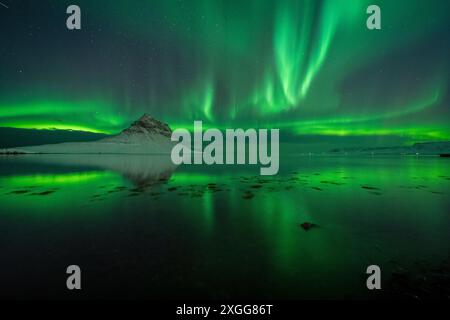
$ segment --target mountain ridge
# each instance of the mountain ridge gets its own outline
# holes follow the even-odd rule
[[[365,147],[343,148],[336,148],[328,151],[328,154],[340,155],[341,154],[362,154],[385,155],[397,155],[395,154],[404,155],[436,155],[450,153],[450,141],[436,141],[434,142],[421,142],[415,143],[410,146],[401,146],[379,147]]]

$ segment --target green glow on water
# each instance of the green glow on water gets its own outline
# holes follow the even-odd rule
[[[110,172],[99,171],[97,172],[91,172],[83,172],[60,174],[57,175],[53,174],[42,174],[19,176],[15,176],[4,178],[0,178],[0,183],[5,184],[11,187],[22,187],[31,185],[48,186],[63,186],[71,184],[77,184],[88,183],[92,181],[109,180],[115,175]]]
[[[121,247],[123,243],[128,243],[139,252],[149,274],[165,272],[169,265],[155,263],[158,258],[165,257],[175,260],[182,270],[185,285],[196,285],[199,272],[203,283],[232,292],[236,287],[229,279],[242,277],[274,296],[305,297],[365,295],[359,291],[360,278],[353,275],[363,272],[369,262],[376,261],[388,272],[392,269],[391,259],[408,264],[420,259],[431,261],[447,255],[449,249],[448,234],[448,207],[450,192],[450,168],[446,160],[435,157],[296,157],[287,155],[283,160],[280,174],[273,177],[261,177],[247,167],[231,166],[214,168],[201,166],[179,167],[169,180],[136,184],[113,171],[80,171],[64,173],[19,173],[0,176],[1,218],[11,224],[18,223],[29,225],[31,229],[36,225],[68,224],[80,238],[91,231],[96,236],[90,240],[108,239],[105,251],[113,250],[119,254],[124,265],[133,269],[136,257]],[[304,222],[311,222],[319,226],[308,231],[303,230],[299,225]],[[161,256],[157,248],[150,251],[149,247],[153,242],[160,249],[160,240],[166,250]],[[54,190],[54,193],[40,196],[31,194]],[[57,234],[59,230],[49,230],[49,236]],[[27,189],[27,193],[11,193]],[[116,242],[117,236],[126,238]],[[261,272],[265,278],[261,283]]]
[[[123,181],[122,177],[113,172],[103,171],[88,171],[84,172],[77,172],[54,174],[44,174],[8,176],[0,177],[0,197],[2,204],[4,214],[11,214],[18,211],[29,214],[58,215],[64,215],[69,211],[74,211],[78,208],[77,214],[81,214],[86,211],[82,208],[89,204],[96,190],[102,189],[106,185],[120,185]],[[110,207],[113,205],[110,201],[105,207]]]
[[[211,174],[195,173],[189,173],[177,172],[171,177],[171,181],[174,183],[183,184],[203,184],[212,183],[226,179],[227,175]]]

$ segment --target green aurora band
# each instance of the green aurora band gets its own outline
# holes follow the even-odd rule
[[[137,5],[128,1],[78,1],[83,13],[83,27],[77,38],[54,26],[48,27],[49,32],[40,34],[42,45],[34,56],[24,52],[14,67],[6,68],[4,61],[0,65],[5,71],[0,79],[10,79],[7,89],[0,80],[0,126],[43,129],[48,128],[80,130],[103,133],[116,133],[145,112],[168,123],[173,127],[191,127],[193,120],[202,120],[205,127],[277,127],[295,136],[360,136],[401,137],[405,143],[429,140],[450,140],[448,97],[449,70],[448,19],[449,3],[445,1],[376,1],[382,10],[382,31],[369,31],[365,26],[367,17],[366,8],[373,2],[366,0],[334,0],[222,1],[197,0],[193,1],[151,1]],[[2,53],[25,47],[26,36],[19,33],[27,28],[19,28],[14,37],[7,37],[3,44]],[[53,41],[55,35],[68,37],[73,46],[54,51],[56,44],[45,46]],[[43,18],[37,19],[34,26],[43,24]],[[25,24],[24,19],[16,20],[15,25]],[[43,55],[51,58],[39,61]]]

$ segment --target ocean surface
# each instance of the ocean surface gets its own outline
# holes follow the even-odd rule
[[[259,166],[173,166],[169,157],[136,155],[19,155],[0,157],[0,297],[19,298],[191,298],[373,298],[410,293],[407,280],[436,273],[448,278],[448,272],[442,264],[450,254],[450,159],[435,157],[340,157],[284,155],[280,159],[280,173],[275,176],[259,176]],[[66,290],[66,267],[73,264],[80,266],[82,273],[82,291]],[[366,268],[373,264],[381,266],[382,290],[375,292],[366,288]],[[310,222],[313,226],[306,231],[301,225]],[[422,290],[434,290],[433,285],[425,284]]]

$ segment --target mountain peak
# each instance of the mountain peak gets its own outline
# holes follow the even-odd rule
[[[153,120],[156,120],[148,114],[146,113],[145,113],[137,120],[140,122],[145,122]]]
[[[128,135],[137,134],[159,134],[166,137],[170,138],[172,131],[168,125],[152,117],[148,113],[144,113],[138,120],[132,123],[130,127],[124,130],[123,133]]]

